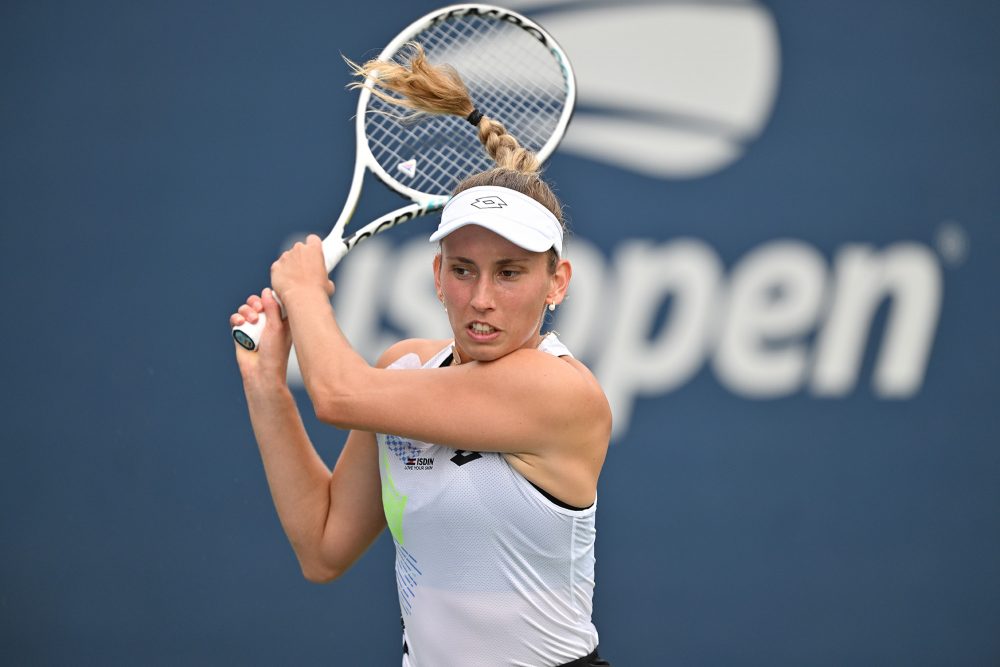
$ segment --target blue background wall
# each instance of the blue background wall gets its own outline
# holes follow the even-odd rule
[[[712,323],[696,341],[700,356],[670,384],[618,374],[629,402],[615,402],[619,430],[601,480],[596,613],[603,651],[619,665],[990,664],[1000,663],[1000,313],[997,306],[1000,197],[1000,3],[986,1],[774,2],[518,4],[588,62],[613,60],[629,75],[673,91],[678,64],[622,33],[602,34],[601,12],[645,11],[671,42],[670,9],[694,10],[721,53],[689,63],[698,81],[739,60],[740,40],[711,27],[749,10],[772,49],[757,111],[731,123],[727,104],[693,114],[683,108],[644,109],[645,127],[670,126],[689,139],[723,138],[733,156],[700,170],[688,163],[658,171],[605,156],[595,126],[635,117],[586,87],[608,78],[581,71],[581,121],[547,170],[570,209],[581,265],[605,269],[606,288],[581,286],[560,317],[573,317],[586,360],[611,378],[616,339],[596,323],[620,320],[643,341],[670,341],[685,295],[665,286],[640,317],[621,306],[634,277],[659,276],[655,260],[636,273],[629,246],[718,259]],[[341,11],[333,2],[107,2],[5,2],[0,10],[0,276],[3,287],[0,602],[0,655],[7,664],[398,664],[398,616],[389,539],[383,537],[347,576],[327,588],[304,582],[276,519],[247,420],[226,321],[245,294],[266,284],[268,265],[290,236],[327,229],[343,202],[353,164],[353,96],[340,55],[365,58],[435,3],[383,1],[377,11]],[[863,330],[863,354],[856,378],[833,396],[816,389],[820,341],[836,299],[865,287],[840,281],[836,261],[860,243],[880,257],[902,241],[918,255]],[[363,246],[338,269],[339,297],[365,296],[370,312],[345,326],[383,338],[418,333],[383,288],[400,269],[351,281],[383,253],[413,254],[434,222],[424,219]],[[774,266],[760,339],[732,338],[760,359],[789,352],[802,367],[778,392],[732,372],[719,350],[747,293],[737,287]],[[875,382],[881,357],[914,345],[920,331],[929,332],[927,352],[903,360],[918,367],[907,391],[892,396]],[[768,323],[811,284],[824,295],[802,320]],[[322,455],[332,463],[343,437],[309,420]],[[369,188],[361,219],[394,203],[381,188]],[[890,336],[892,313],[920,311],[914,330]],[[793,251],[752,266],[754,256],[788,240]],[[906,281],[930,276],[941,296]],[[667,156],[674,144],[650,142]]]

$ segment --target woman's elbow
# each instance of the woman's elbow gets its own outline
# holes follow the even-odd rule
[[[336,568],[324,563],[300,563],[301,570],[304,577],[307,581],[317,584],[327,584],[339,578],[344,573],[343,569]]]
[[[345,418],[345,411],[338,396],[325,387],[315,385],[307,388],[316,418],[322,422],[340,428],[344,428]]]
[[[364,412],[358,397],[372,394],[373,388],[366,373],[378,372],[366,365],[363,361],[359,361],[358,369],[349,373],[347,371],[335,376],[328,374],[313,374],[305,377],[305,387],[313,407],[314,413],[319,421],[344,429],[353,428],[356,421]]]

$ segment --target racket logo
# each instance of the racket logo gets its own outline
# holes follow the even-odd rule
[[[416,172],[416,159],[411,159],[397,165],[398,170],[408,177],[413,177]]]
[[[472,206],[478,209],[500,209],[508,205],[501,198],[494,196],[486,196],[478,198],[471,203]]]
[[[466,17],[471,16],[496,18],[513,24],[521,28],[548,47],[548,36],[530,21],[524,17],[512,12],[508,12],[498,8],[483,6],[457,6],[453,8],[448,8],[441,13],[431,18],[430,25],[436,25],[441,22],[457,17]]]

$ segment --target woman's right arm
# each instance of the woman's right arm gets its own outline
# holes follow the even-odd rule
[[[262,338],[268,342],[255,354],[238,348],[237,353],[252,425],[261,455],[273,501],[282,525],[299,561],[304,576],[311,581],[326,582],[340,576],[364,553],[385,526],[375,439],[373,433],[351,431],[332,473],[317,453],[304,427],[293,396],[285,381],[290,340],[288,328],[269,293],[262,298],[251,297],[230,320],[233,325],[255,320],[260,311],[265,312],[269,321]]]
[[[367,549],[386,525],[382,506],[376,442],[373,434],[359,431],[351,431],[332,473],[317,453],[304,428],[291,393],[286,387],[283,391],[262,393],[251,388],[246,392],[250,415],[273,501],[283,528],[295,552],[304,576],[312,582],[328,582],[343,574]]]

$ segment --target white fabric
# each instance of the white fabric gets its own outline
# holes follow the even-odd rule
[[[458,667],[506,665],[552,667],[589,654],[598,644],[598,634],[591,620],[594,581],[595,505],[583,510],[566,509],[548,500],[507,462],[503,454],[491,452],[472,453],[379,433],[378,440],[384,506],[396,548],[396,578],[408,654],[403,656],[403,667]],[[569,352],[552,333],[541,342],[539,349],[560,356]],[[405,355],[389,368],[420,368],[417,355]],[[448,346],[422,367],[439,367],[451,351]]]
[[[458,229],[470,225],[478,225],[490,230],[518,246],[533,252],[543,252],[553,248],[562,257],[563,233],[562,226],[552,212],[530,197],[511,189],[493,186],[477,186],[464,191],[453,197],[443,209],[439,229],[430,236],[430,242],[437,242]]]

